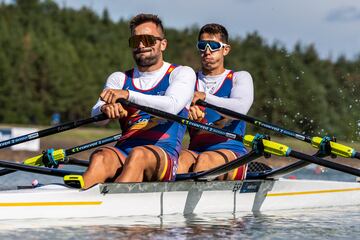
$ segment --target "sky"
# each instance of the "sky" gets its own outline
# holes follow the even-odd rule
[[[307,45],[313,43],[323,59],[329,57],[333,59],[342,54],[351,59],[360,54],[360,0],[354,0],[92,0],[55,0],[59,5],[77,9],[85,5],[101,15],[104,8],[108,9],[111,18],[116,21],[121,18],[128,19],[139,13],[151,13],[159,15],[165,26],[180,29],[196,25],[201,26],[207,23],[214,22],[222,24],[229,30],[230,38],[239,36],[243,38],[249,33],[256,31],[271,45],[275,40],[291,50],[297,42]]]

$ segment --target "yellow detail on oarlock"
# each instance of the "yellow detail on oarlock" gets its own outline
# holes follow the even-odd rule
[[[36,156],[25,160],[24,163],[26,165],[38,166],[42,166],[44,165],[42,160],[43,158],[43,154]],[[53,152],[54,160],[59,161],[63,160],[65,157],[65,153],[64,149],[58,149]]]
[[[287,145],[282,144],[272,141],[264,139],[262,139],[263,144],[264,148],[264,152],[278,156],[288,156],[288,152],[291,150],[290,147],[286,146]],[[248,147],[252,147],[252,144],[254,140],[255,136],[251,135],[245,135],[244,138],[243,143]]]
[[[335,154],[335,155],[347,158],[352,158],[355,152],[356,151],[352,148],[332,141],[330,141],[331,151],[331,153]],[[318,149],[319,149],[323,138],[319,137],[314,137],[310,140],[312,141],[312,146]]]
[[[338,189],[320,190],[308,191],[296,192],[292,192],[274,193],[268,193],[266,196],[270,197],[285,196],[304,195],[319,194],[332,193],[343,192],[360,191],[360,188],[346,188],[344,189]]]
[[[24,202],[0,203],[0,207],[28,207],[47,206],[78,206],[95,205],[99,205],[103,203],[100,201],[82,201],[80,202]]]

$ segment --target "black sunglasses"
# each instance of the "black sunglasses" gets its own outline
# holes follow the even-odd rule
[[[163,38],[151,35],[135,35],[129,38],[129,47],[132,48],[137,48],[139,45],[141,41],[145,47],[150,47],[155,45],[157,40],[163,40]]]

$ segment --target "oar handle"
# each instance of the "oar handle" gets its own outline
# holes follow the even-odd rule
[[[242,142],[243,140],[243,136],[236,134],[232,132],[226,131],[222,129],[214,127],[191,120],[177,115],[166,112],[156,109],[150,107],[144,106],[122,99],[116,101],[122,104],[122,105],[135,108],[148,113],[152,115],[179,123],[187,126],[201,130],[207,131],[214,134]]]
[[[295,138],[299,140],[311,143],[311,137],[294,131],[289,130],[273,124],[266,122],[260,120],[250,116],[246,115],[224,108],[208,103],[202,100],[197,100],[196,104],[201,106],[210,108],[223,114],[234,118],[239,119],[260,127],[273,131],[280,133],[280,134]]]

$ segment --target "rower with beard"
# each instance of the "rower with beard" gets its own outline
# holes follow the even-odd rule
[[[228,43],[228,33],[225,27],[219,24],[214,23],[203,26],[199,33],[197,47],[199,51],[201,59],[201,70],[197,74],[197,80],[196,87],[189,113],[189,118],[205,124],[209,124],[222,129],[244,136],[245,132],[245,122],[228,118],[209,108],[205,109],[195,104],[198,99],[203,100],[211,104],[243,114],[248,112],[253,102],[253,83],[251,75],[246,71],[235,71],[224,68],[224,60],[230,51],[230,46]],[[188,150],[183,150],[180,155],[178,173],[186,173],[190,171],[198,172],[210,169],[235,159],[245,154],[246,150],[244,146],[241,142],[200,130],[189,129],[190,137],[190,142]],[[246,166],[243,166],[217,179],[222,180],[241,180],[245,178],[246,174]]]
[[[163,60],[163,53],[167,46],[167,41],[164,37],[164,29],[161,21],[156,15],[148,14],[139,14],[130,21],[131,36],[129,40],[129,46],[132,50],[133,57],[137,66],[125,72],[114,72],[108,78],[99,99],[91,111],[93,116],[103,112],[111,119],[119,119],[123,136],[114,147],[104,147],[97,150],[91,155],[90,165],[83,176],[84,183],[83,188],[88,188],[96,184],[108,181],[119,182],[167,181],[173,181],[176,173],[179,154],[183,137],[185,132],[185,127],[180,124],[151,116],[145,112],[132,108],[123,107],[120,103],[115,103],[119,99],[124,99],[145,106],[161,110],[169,113],[187,117],[194,89],[196,78],[195,72],[189,67],[171,64]]]

